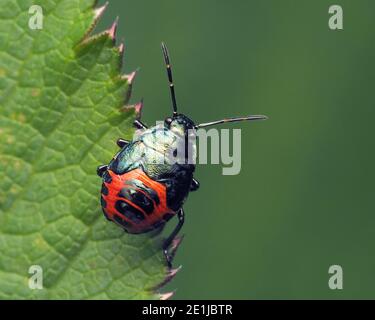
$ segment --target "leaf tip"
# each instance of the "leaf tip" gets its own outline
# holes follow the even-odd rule
[[[160,300],[168,300],[176,293],[174,291],[165,293],[159,295]]]
[[[179,268],[175,268],[169,269],[169,270],[166,275],[163,281],[160,283],[155,287],[154,286],[154,290],[157,290],[163,287],[168,283],[173,280],[179,271],[181,270],[182,266],[177,267]]]
[[[115,41],[116,37],[116,33],[118,25],[119,17],[117,16],[111,27],[107,30],[107,33],[110,38]]]
[[[124,43],[121,43],[118,47],[119,52],[121,56],[125,53],[124,52],[125,48]]]
[[[83,36],[81,40],[81,42],[87,42],[88,39],[91,33],[94,29],[103,15],[105,11],[108,6],[109,2],[108,1],[102,6],[97,8],[93,8],[93,20],[91,24]]]
[[[170,254],[173,259],[180,245],[184,238],[184,235],[182,235],[177,237],[173,240],[173,241],[170,248]]]
[[[143,98],[140,102],[135,104],[134,107],[136,113],[136,117],[139,119],[141,118],[143,107]]]
[[[137,71],[133,71],[133,72],[127,75],[123,75],[123,78],[126,79],[129,85],[132,85],[137,74]]]
[[[168,279],[168,282],[172,280],[182,268],[182,266],[181,264],[178,268],[174,268],[170,269],[168,273],[166,278]]]
[[[109,2],[107,1],[104,5],[95,9],[94,10],[94,20],[97,21],[99,20],[105,11],[108,6]]]
[[[141,101],[135,104],[131,105],[125,105],[122,109],[122,111],[134,110],[135,111],[136,119],[141,119],[143,107],[143,98]]]

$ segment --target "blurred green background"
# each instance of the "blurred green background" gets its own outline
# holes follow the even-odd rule
[[[219,165],[199,165],[196,174],[201,183],[200,191],[191,195],[186,205],[187,218],[183,232],[186,236],[174,263],[184,267],[167,289],[177,289],[175,299],[186,299],[375,298],[374,190],[375,176],[374,128],[375,114],[374,98],[375,64],[374,18],[375,4],[373,0],[344,1],[306,0],[234,0],[230,1],[212,0],[136,0],[112,0],[98,28],[102,30],[110,26],[115,16],[120,15],[119,38],[124,38],[127,45],[124,68],[128,72],[140,67],[133,93],[133,102],[145,97],[144,120],[150,125],[170,113],[169,93],[159,42],[166,41],[170,49],[180,110],[198,122],[245,114],[267,114],[270,118],[267,122],[231,125],[226,128],[242,128],[242,172],[236,176],[223,176]],[[344,31],[333,31],[328,28],[328,7],[337,3],[344,8]],[[342,265],[344,272],[344,290],[333,291],[328,288],[328,267],[335,264]]]

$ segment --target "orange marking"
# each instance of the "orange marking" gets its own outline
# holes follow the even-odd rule
[[[106,186],[109,192],[107,196],[102,195],[107,204],[104,209],[109,219],[116,222],[113,216],[117,215],[130,224],[126,229],[129,233],[141,233],[149,231],[153,224],[163,220],[163,216],[168,213],[175,214],[175,212],[169,208],[168,209],[166,195],[167,191],[165,185],[155,181],[149,177],[140,169],[136,169],[119,176],[109,169],[108,172],[112,179],[112,183],[105,183]],[[154,203],[154,211],[148,215],[140,207],[128,200],[119,196],[120,191],[124,188],[131,188],[143,193]],[[130,204],[135,208],[144,213],[145,218],[146,219],[137,224],[128,219],[115,209],[115,205],[117,201],[124,201]],[[152,189],[157,194],[160,201],[158,205],[151,197],[147,192],[144,192],[136,187],[125,184],[125,182],[131,180],[139,180],[148,188]]]

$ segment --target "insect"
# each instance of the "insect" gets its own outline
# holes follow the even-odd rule
[[[108,165],[98,166],[97,173],[103,180],[101,192],[101,204],[105,217],[121,226],[127,232],[133,234],[142,234],[160,228],[176,215],[179,221],[174,229],[164,242],[163,251],[169,266],[171,266],[171,258],[168,253],[168,248],[184,224],[185,215],[183,205],[190,192],[198,190],[200,184],[193,176],[195,169],[195,164],[188,161],[190,156],[195,153],[195,134],[197,129],[230,122],[261,120],[267,118],[263,116],[250,116],[224,119],[196,125],[190,118],[178,112],[176,97],[169,54],[166,45],[162,42],[162,49],[168,77],[173,111],[172,116],[166,118],[161,125],[149,128],[138,119],[134,121],[134,125],[141,133],[130,141],[119,138],[117,144],[120,150]],[[182,148],[186,151],[181,161],[173,162],[166,160],[165,153],[173,154]]]

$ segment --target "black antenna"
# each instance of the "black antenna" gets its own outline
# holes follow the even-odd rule
[[[174,85],[173,81],[172,72],[169,55],[168,49],[163,41],[161,45],[162,49],[164,58],[167,70],[167,72],[169,83],[170,90],[172,102],[173,111],[173,115],[176,115],[177,113],[177,105],[175,93]]]
[[[252,116],[233,118],[229,118],[211,122],[200,124],[196,126],[196,129],[211,126],[225,123],[234,122],[245,121],[264,120],[268,119],[266,116],[262,115],[252,115]]]

